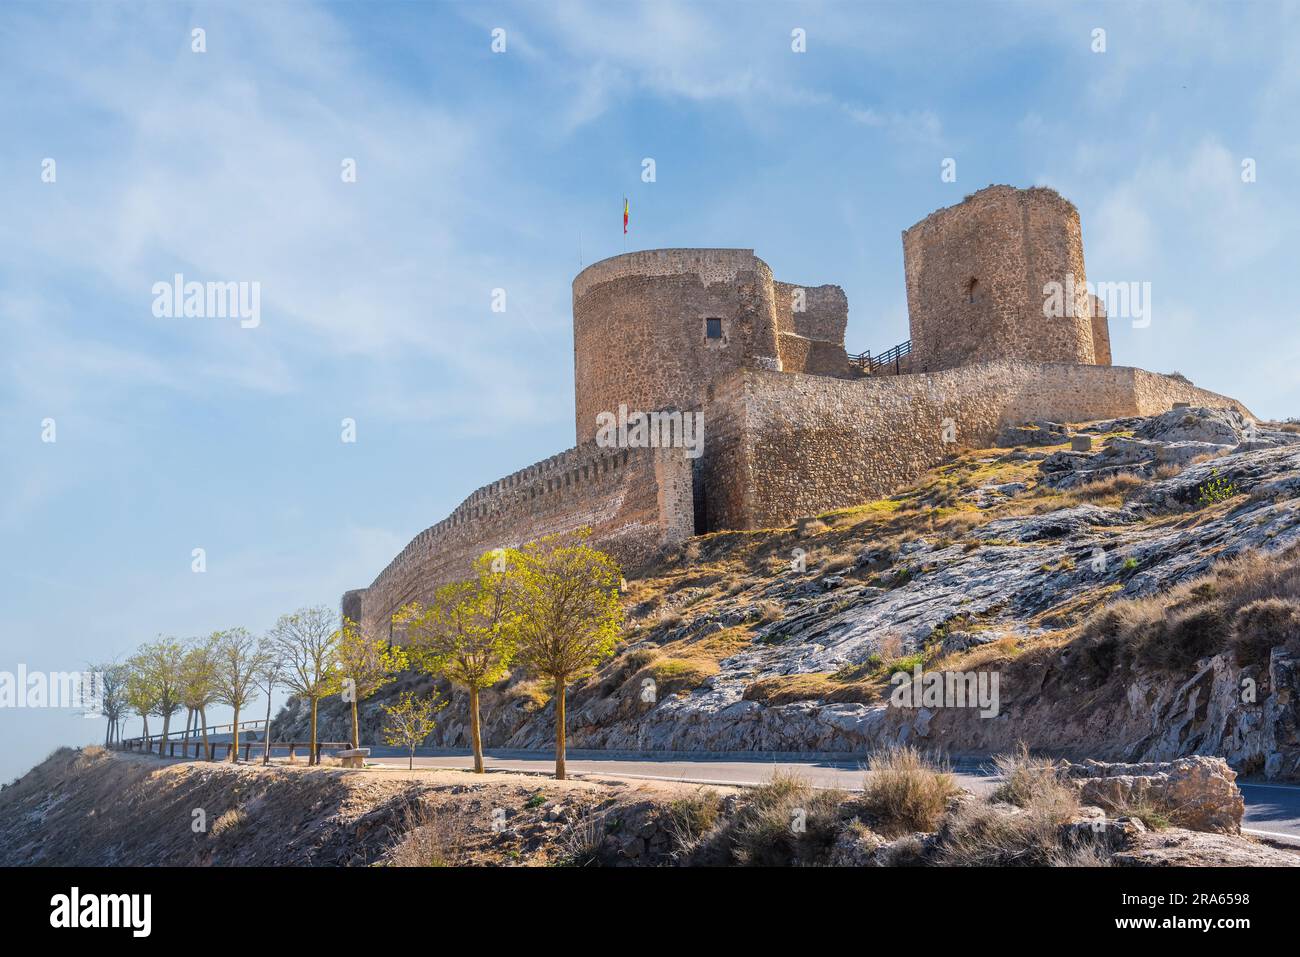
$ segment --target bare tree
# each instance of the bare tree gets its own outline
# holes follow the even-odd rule
[[[238,762],[240,712],[244,706],[256,698],[257,688],[256,680],[265,662],[265,649],[252,634],[243,628],[234,628],[213,634],[213,652],[216,665],[215,672],[216,701],[231,706],[233,713],[231,761]]]
[[[341,688],[341,676],[335,668],[339,639],[336,615],[326,606],[315,606],[281,616],[269,635],[285,662],[283,683],[296,696],[309,702],[311,710],[311,744],[310,763],[317,764],[317,714],[320,700]]]
[[[130,669],[128,665],[114,662],[108,662],[90,666],[87,671],[96,675],[99,683],[99,711],[107,720],[105,739],[106,748],[120,737],[119,725],[129,706],[126,692]]]
[[[257,674],[256,679],[260,687],[265,691],[267,699],[267,708],[264,732],[264,750],[262,763],[265,767],[269,763],[271,740],[271,722],[272,696],[274,688],[281,683],[285,668],[285,662],[282,651],[269,636],[262,640],[263,662]]]

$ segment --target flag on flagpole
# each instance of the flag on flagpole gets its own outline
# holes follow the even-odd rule
[[[623,217],[623,233],[626,235],[628,231],[629,213],[629,206],[627,197],[625,195]]]

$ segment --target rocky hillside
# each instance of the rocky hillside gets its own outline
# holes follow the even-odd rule
[[[755,789],[710,788],[670,782],[562,781],[515,773],[322,767],[192,762],[89,748],[62,749],[12,785],[0,789],[0,865],[159,866],[759,865],[932,866],[1190,865],[1299,866],[1300,854],[1241,837],[1242,798],[1223,760],[1199,757],[1162,765],[1056,766],[1023,755],[1002,760],[1001,786],[983,797],[961,790],[947,773],[927,766],[913,749],[901,749],[875,759],[860,792],[815,789],[798,778],[779,774]]]
[[[1250,424],[1234,411],[1180,408],[1160,416],[1070,425],[1042,422],[1007,430],[997,448],[959,450],[913,488],[888,498],[802,520],[790,528],[697,537],[644,578],[628,583],[628,631],[617,658],[570,693],[568,742],[575,748],[861,752],[903,741],[956,752],[1003,752],[1018,743],[1062,755],[1133,761],[1163,760],[1192,753],[1222,754],[1238,769],[1285,778],[1300,774],[1300,428]],[[545,748],[554,735],[548,689],[516,674],[484,697],[485,739],[490,745]],[[998,677],[996,717],[968,707],[901,707],[891,702],[892,674],[923,669]],[[443,687],[453,700],[429,744],[465,746],[464,696]],[[407,687],[433,686],[429,679],[409,674],[363,706],[364,739],[377,740],[381,703]],[[293,702],[277,719],[276,734],[303,737],[307,710]],[[347,737],[347,714],[336,702],[322,711],[322,738]]]

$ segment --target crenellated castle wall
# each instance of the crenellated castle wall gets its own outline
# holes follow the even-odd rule
[[[613,554],[627,570],[635,570],[664,547],[693,535],[692,463],[680,449],[604,449],[593,442],[562,452],[483,487],[471,494],[446,518],[421,532],[394,558],[369,587],[344,594],[341,611],[372,634],[392,635],[391,615],[408,601],[428,602],[439,585],[471,576],[473,562],[486,551],[502,547],[515,547],[549,534],[570,532],[588,526],[592,531],[591,543]]]

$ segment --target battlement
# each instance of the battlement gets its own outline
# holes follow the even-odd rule
[[[729,248],[665,248],[625,253],[601,260],[582,270],[572,282],[574,302],[584,297],[595,286],[618,279],[633,277],[693,276],[706,285],[722,282],[732,282],[742,272],[771,275],[771,268],[755,255],[753,249]]]
[[[515,547],[542,536],[591,528],[594,540],[631,569],[646,561],[661,548],[694,533],[692,464],[679,449],[602,448],[590,443],[557,454],[479,488],[464,499],[446,518],[418,533],[379,574],[368,588],[350,591],[343,598],[344,613],[385,635],[393,612],[412,600],[429,601],[439,585],[471,576],[474,560],[494,548]]]

